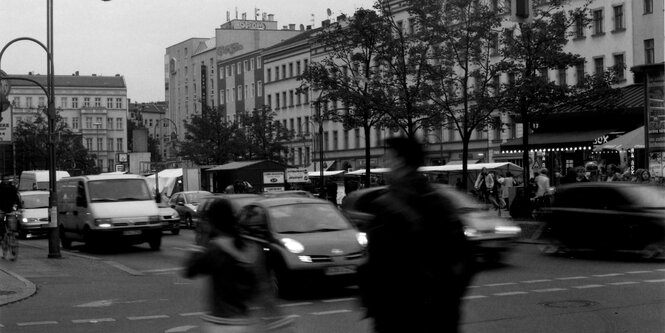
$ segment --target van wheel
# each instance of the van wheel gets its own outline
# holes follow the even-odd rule
[[[148,243],[150,247],[151,250],[156,251],[160,250],[161,246],[161,240],[162,242],[161,236],[161,232],[160,234],[156,234],[149,237]]]
[[[59,231],[61,243],[63,248],[66,249],[71,249],[72,240],[67,237],[63,226],[60,226]]]

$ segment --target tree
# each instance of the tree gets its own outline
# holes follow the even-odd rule
[[[242,116],[242,135],[239,135],[240,142],[244,142],[243,146],[247,147],[245,153],[240,155],[247,159],[264,159],[284,163],[286,162],[282,155],[285,148],[283,143],[291,139],[292,135],[288,130],[274,121],[275,112],[267,107],[263,107],[252,111],[252,112]]]
[[[184,126],[186,131],[185,140],[181,145],[178,155],[199,165],[220,164],[224,164],[238,156],[242,156],[246,148],[243,140],[238,140],[243,136],[236,122],[227,122],[225,109],[220,105],[217,108],[205,110],[201,115],[193,115],[190,120],[185,122]]]
[[[17,161],[17,169],[23,170],[48,169],[48,123],[45,117],[40,114],[35,118],[33,122],[19,122],[14,130],[15,142],[17,153],[16,155],[20,157]],[[56,170],[67,170],[73,173],[92,174],[101,172],[95,165],[96,154],[92,154],[83,146],[81,135],[72,132],[62,120],[59,114],[56,114],[56,121],[57,127],[54,132],[57,133],[55,151],[56,155],[55,166]]]

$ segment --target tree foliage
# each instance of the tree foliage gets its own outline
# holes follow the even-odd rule
[[[242,126],[243,132],[239,139],[242,140],[247,148],[242,156],[246,159],[262,159],[285,163],[283,153],[285,148],[283,143],[291,139],[292,134],[284,127],[274,122],[275,112],[266,107],[252,111],[242,118]]]

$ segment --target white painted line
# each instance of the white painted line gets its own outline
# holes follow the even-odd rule
[[[466,300],[473,299],[478,299],[485,298],[488,296],[480,295],[473,295],[469,296],[466,296],[462,298]]]
[[[344,298],[332,299],[322,300],[322,302],[327,303],[343,302],[348,301],[354,301],[358,299],[356,298],[350,297],[348,298]]]
[[[644,280],[644,282],[655,283],[660,283],[665,282],[665,279],[660,279],[658,280]]]
[[[593,275],[595,277],[611,277],[623,275],[623,273],[608,273],[610,274]]]
[[[58,322],[56,321],[41,321],[39,322],[29,322],[17,323],[18,326],[28,326],[45,325],[58,324]]]
[[[314,315],[327,315],[331,314],[348,313],[353,311],[351,310],[345,309],[341,309],[339,310],[335,310],[319,312],[314,312],[310,314]]]
[[[572,288],[580,289],[584,289],[595,288],[604,287],[604,285],[592,284],[588,285],[585,285],[575,286]]]
[[[181,326],[172,328],[165,331],[165,333],[170,333],[185,332],[190,331],[190,330],[198,327],[199,326],[188,325],[186,326]]]
[[[656,271],[661,271],[665,272],[665,269],[656,269]]]
[[[510,285],[514,285],[518,284],[514,282],[509,282],[507,283],[502,283],[488,284],[484,285],[485,287],[489,287],[504,286]]]
[[[528,283],[526,284],[535,283],[550,282],[553,280],[549,279],[536,279],[538,280],[533,280],[519,281],[522,283]]]
[[[478,288],[482,286],[477,285],[470,285],[472,286],[468,286],[468,288]]]
[[[177,267],[173,268],[157,269],[150,270],[146,270],[142,271],[144,273],[156,273],[169,272],[173,272],[183,270],[183,268],[181,267]]]
[[[160,319],[169,318],[169,316],[167,315],[153,315],[151,316],[141,316],[131,317],[127,317],[128,320],[145,320],[156,319]]]
[[[514,291],[516,292],[512,292],[496,293],[492,295],[499,296],[508,296],[517,295],[528,294],[528,292],[520,291]]]
[[[189,285],[193,283],[189,282],[175,282],[172,284],[177,285]]]
[[[625,273],[629,274],[637,274],[652,273],[651,271],[630,271]]]
[[[630,281],[625,281],[621,282],[607,283],[610,285],[624,285],[637,284],[640,282]]]
[[[549,292],[564,291],[568,289],[566,288],[547,288],[549,289],[545,289],[531,290],[534,292]]]
[[[571,277],[567,277],[559,278],[555,278],[558,280],[573,280],[582,279],[586,279],[589,277],[583,276],[575,276]]]
[[[85,323],[91,323],[108,322],[115,322],[116,320],[112,318],[99,318],[97,319],[84,319],[72,320],[72,323],[76,324]]]
[[[205,314],[205,312],[192,312],[190,313],[184,313],[178,314],[181,316],[200,316]]]
[[[298,303],[293,303],[281,304],[277,306],[279,307],[292,307],[297,306],[310,305],[314,304],[311,302],[302,302]]]
[[[138,271],[126,266],[114,261],[102,261],[105,263],[109,265],[119,269],[125,272],[135,276],[140,276],[144,275],[142,272]]]

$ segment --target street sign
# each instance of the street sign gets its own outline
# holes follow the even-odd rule
[[[274,184],[275,185],[284,183],[284,173],[282,172],[263,172],[263,183],[266,184],[270,185]]]
[[[301,183],[308,182],[309,178],[307,169],[289,168],[287,169],[286,170],[286,181],[289,183]]]

